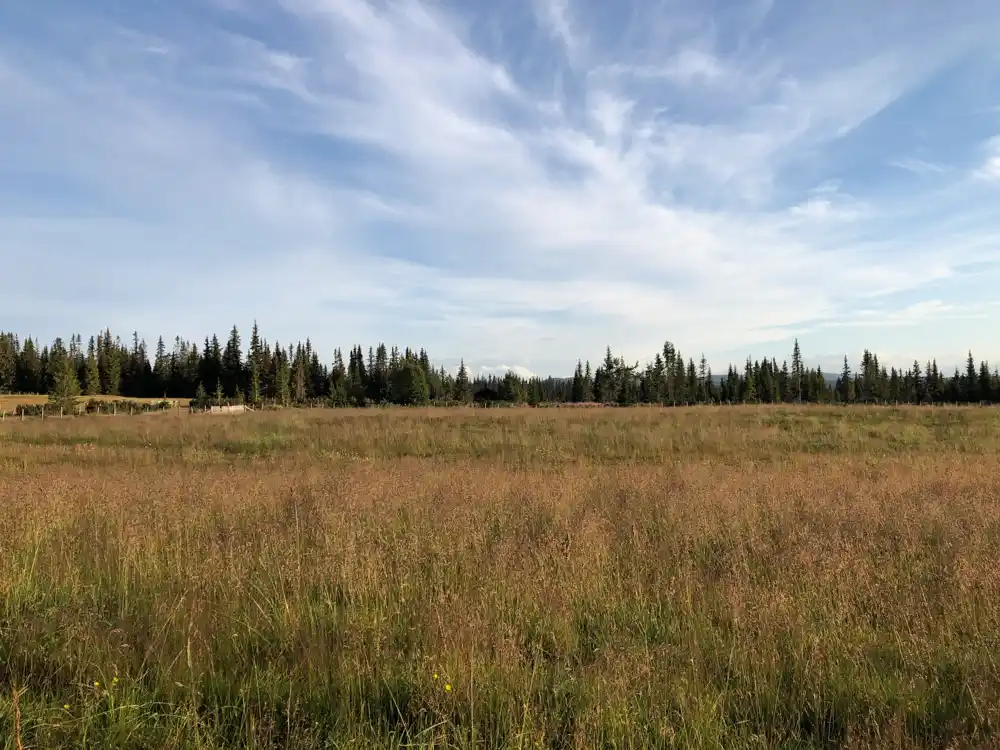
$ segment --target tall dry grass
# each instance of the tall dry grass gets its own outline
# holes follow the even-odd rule
[[[9,747],[223,748],[430,747],[992,747],[1000,714],[1000,484],[998,415],[985,409],[735,409],[302,412],[280,415],[102,418],[0,424],[0,695],[0,735]],[[13,732],[15,689],[21,728]]]

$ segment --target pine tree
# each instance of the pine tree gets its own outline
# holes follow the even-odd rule
[[[797,402],[801,402],[803,398],[803,383],[805,372],[799,343],[797,338],[795,338],[792,357],[791,386],[792,392]]]
[[[91,396],[99,395],[101,391],[100,373],[95,339],[91,337],[88,346],[86,362],[86,372],[85,383],[86,395]]]
[[[305,352],[300,342],[295,349],[293,354],[290,355],[291,365],[290,380],[292,401],[296,403],[304,403],[307,398],[307,390],[306,386],[307,380]]]
[[[691,403],[697,401],[698,385],[698,381],[696,368],[693,359],[689,359],[685,377],[685,390],[686,396],[685,403]]]
[[[617,359],[613,357],[610,346],[607,346],[605,359],[598,372],[601,374],[599,392],[595,394],[600,402],[605,403],[611,403],[617,399],[619,388],[619,364]]]
[[[369,368],[370,400],[376,403],[386,403],[390,401],[391,395],[389,380],[389,358],[387,349],[384,343],[380,343],[376,349],[372,363]],[[439,374],[438,381],[444,387],[443,377]]]
[[[845,354],[843,368],[838,382],[840,391],[840,398],[843,403],[852,403],[854,400],[854,392],[853,381],[848,359]]]
[[[698,377],[698,386],[697,401],[703,403],[708,400],[708,386],[709,370],[707,360],[703,352],[699,361]]]
[[[966,371],[962,388],[965,401],[971,403],[980,400],[978,393],[979,389],[979,381],[977,373],[976,365],[970,350],[968,354],[966,365]]]
[[[196,408],[204,409],[209,403],[209,398],[204,386],[201,382],[198,382],[193,401]]]
[[[41,382],[41,365],[36,346],[32,338],[28,337],[25,341],[18,361],[16,390],[23,393],[39,393]]]
[[[749,356],[746,361],[744,379],[745,386],[744,403],[756,403],[758,399],[754,373],[754,368]]]
[[[455,381],[455,399],[464,403],[470,401],[472,397],[472,389],[467,370],[464,364],[464,359],[461,359],[460,366]]]
[[[242,379],[242,358],[241,339],[237,328],[234,324],[231,330],[229,338],[221,359],[221,376],[223,389],[227,396],[234,398],[241,389]]]
[[[121,391],[122,369],[122,358],[120,342],[116,339],[113,340],[109,329],[105,329],[104,335],[98,343],[99,368],[101,375],[101,392],[105,395],[119,395]]]
[[[922,374],[920,364],[915,359],[911,367],[913,398],[916,404],[922,404],[926,398],[926,386]]]
[[[275,382],[276,396],[280,405],[287,406],[291,403],[290,370],[286,354],[279,343],[276,343],[274,352],[275,366]]]
[[[425,371],[419,360],[408,361],[391,375],[391,390],[393,402],[400,405],[418,405],[426,403],[429,397],[429,391]]]
[[[55,369],[53,375],[53,385],[49,397],[49,401],[54,407],[71,412],[75,409],[77,399],[81,394],[81,390],[74,358],[63,352],[59,351],[55,359]]]
[[[18,346],[15,335],[0,332],[0,393],[13,393],[17,383],[17,374]]]
[[[339,348],[334,351],[334,361],[329,378],[330,380],[328,389],[329,393],[328,400],[331,405],[338,407],[345,407],[349,405],[349,398],[347,388],[347,375],[341,351]]]
[[[978,398],[983,401],[992,402],[993,398],[992,380],[987,362],[983,361],[980,365],[978,380]]]
[[[571,388],[570,401],[576,403],[581,403],[584,399],[584,378],[582,361],[578,360],[573,376]]]
[[[263,380],[266,367],[263,347],[256,319],[254,320],[248,354],[248,364],[249,376],[248,387],[249,391],[248,395],[250,403],[255,406],[259,405],[262,399],[264,391],[264,385]]]
[[[261,378],[258,358],[252,357],[250,363],[249,396],[249,401],[252,406],[256,407],[260,405],[261,399]]]

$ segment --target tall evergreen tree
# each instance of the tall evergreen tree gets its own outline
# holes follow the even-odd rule
[[[576,403],[580,403],[584,401],[584,378],[582,361],[578,360],[574,373],[572,383],[570,401]]]
[[[462,358],[460,365],[455,381],[455,399],[464,403],[470,401],[472,397],[472,389],[471,384],[465,364]]]
[[[226,346],[221,359],[221,372],[222,388],[227,398],[235,398],[242,389],[242,352],[240,335],[237,326],[233,325]]]
[[[993,395],[992,380],[987,361],[983,361],[980,365],[978,380],[978,398],[982,401],[993,402]]]
[[[37,393],[42,392],[42,368],[39,352],[33,339],[29,336],[25,341],[20,356],[17,379],[17,390],[23,393]]]
[[[803,390],[805,370],[798,339],[795,338],[792,357],[791,382],[791,388],[797,402],[803,401]]]
[[[418,358],[405,362],[402,366],[392,373],[391,380],[391,390],[393,403],[403,405],[418,405],[426,403],[429,397],[429,391],[425,371]]]
[[[849,361],[845,354],[842,371],[838,381],[839,395],[843,403],[854,403],[854,386]]]
[[[745,364],[744,378],[745,388],[743,401],[746,403],[756,403],[758,400],[758,396],[755,379],[754,368],[750,358],[748,357]]]
[[[979,379],[975,362],[970,349],[966,363],[966,370],[962,385],[964,400],[970,403],[975,402],[980,400],[979,391]]]
[[[280,405],[287,406],[291,403],[291,376],[289,364],[285,350],[281,347],[280,343],[276,343],[274,352],[275,368],[275,387],[276,391],[275,395]]]
[[[248,400],[252,406],[259,406],[262,400],[261,385],[261,376],[259,360],[257,357],[251,357],[250,362],[250,371],[248,391]]]
[[[92,336],[89,341],[86,360],[85,393],[89,396],[96,396],[101,394],[101,384],[100,373],[97,354],[96,340]]]
[[[77,399],[81,393],[75,360],[68,352],[59,349],[53,361],[54,366],[52,390],[49,395],[49,400],[53,407],[72,412],[75,408]]]
[[[17,384],[18,343],[14,334],[0,332],[0,393],[11,393],[15,391]]]

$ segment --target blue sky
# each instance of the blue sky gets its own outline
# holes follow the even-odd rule
[[[718,372],[748,355],[786,358],[797,335],[809,361],[830,368],[870,347],[893,365],[934,356],[948,368],[966,355],[1000,361],[1000,44],[1000,5],[993,0],[709,0],[172,0],[44,0],[0,4],[0,251],[7,280],[0,298],[0,327],[44,338],[110,327],[122,335],[202,337],[257,320],[272,341],[310,336],[321,351],[380,341],[427,348],[435,361],[453,366],[461,355],[478,370],[515,367],[542,374],[569,374],[578,356],[598,361],[607,343],[630,360],[647,359],[668,339],[696,360],[703,350]]]

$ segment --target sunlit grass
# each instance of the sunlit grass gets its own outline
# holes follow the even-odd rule
[[[997,413],[984,409],[682,409],[302,411],[230,417],[160,415],[6,423],[0,427],[0,737],[14,749],[13,698],[17,689],[23,747],[325,748],[330,747],[991,747],[1000,715],[1000,479]]]

